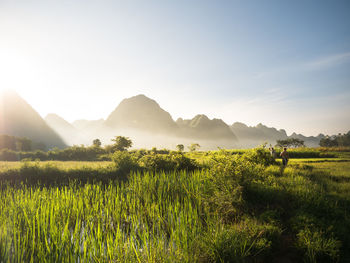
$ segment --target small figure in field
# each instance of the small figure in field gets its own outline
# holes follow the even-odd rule
[[[274,148],[272,147],[270,147],[269,150],[272,158],[275,159],[276,157],[276,153]]]
[[[284,166],[287,166],[287,164],[289,160],[289,156],[287,150],[287,149],[285,146],[283,149],[283,153],[282,151],[280,155],[282,157],[282,161]]]

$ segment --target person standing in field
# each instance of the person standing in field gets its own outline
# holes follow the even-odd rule
[[[271,156],[275,161],[276,155],[276,153],[273,147],[271,147],[269,148]]]
[[[287,164],[289,160],[289,156],[287,150],[287,149],[285,146],[283,149],[283,153],[282,151],[280,155],[282,158],[282,162],[284,166],[287,166]]]

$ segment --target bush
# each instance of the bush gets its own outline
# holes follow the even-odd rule
[[[131,154],[125,151],[117,151],[113,153],[111,157],[118,171],[126,172],[130,172],[132,170],[137,170],[139,167],[136,160],[135,159]]]
[[[211,183],[207,188],[204,198],[208,204],[208,206],[215,210],[224,222],[229,222],[233,220],[237,220],[244,212],[245,202],[243,197],[246,187],[256,180],[264,178],[265,174],[265,165],[275,161],[270,157],[269,153],[255,149],[247,152],[241,155],[232,155],[227,151],[221,151],[220,155],[213,156],[210,165],[209,171]],[[263,157],[267,156],[267,162]]]
[[[159,154],[152,154],[144,155],[138,162],[140,166],[149,170],[156,171],[158,171],[187,170],[191,171],[200,168],[200,167],[194,160],[187,157],[182,154],[177,153],[173,152],[173,153],[167,155]]]
[[[215,177],[223,176],[229,179],[227,180],[234,180],[243,185],[251,181],[255,178],[262,176],[264,173],[265,166],[264,165],[270,162],[262,159],[259,155],[254,152],[248,152],[241,155],[220,155],[212,158],[210,164],[210,173]]]
[[[269,151],[268,151],[264,148],[256,148],[249,151],[248,151],[241,156],[245,157],[243,158],[251,162],[256,164],[260,164],[266,166],[268,166],[276,163],[275,162],[274,158],[271,155]]]

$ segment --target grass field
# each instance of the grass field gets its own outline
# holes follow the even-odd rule
[[[66,170],[73,169],[77,169],[86,167],[94,169],[105,168],[111,165],[113,163],[106,161],[102,162],[98,162],[76,161],[55,161],[25,162],[12,162],[0,161],[0,172],[3,171],[13,169],[19,169],[24,163],[37,164],[41,167],[43,167],[49,165],[57,167],[60,169]]]
[[[324,158],[292,159],[287,168],[282,169],[279,163],[273,164],[268,153],[262,150],[250,150],[238,155],[205,153],[197,153],[198,163],[207,163],[204,167],[193,171],[179,170],[173,171],[129,170],[127,180],[119,180],[121,163],[125,159],[119,159],[112,162],[0,162],[0,262],[350,262],[350,161],[345,158]],[[111,176],[112,181],[101,180],[106,176]],[[87,176],[97,181],[81,180]],[[11,180],[18,175],[20,181]],[[46,184],[51,178],[55,183]],[[63,184],[57,183],[64,179]]]

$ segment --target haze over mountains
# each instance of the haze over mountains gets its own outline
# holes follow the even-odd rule
[[[133,141],[135,148],[148,148],[152,147],[165,148],[175,148],[177,144],[199,143],[203,149],[232,148],[254,147],[264,142],[275,144],[276,140],[292,137],[304,140],[307,146],[318,146],[319,140],[325,136],[309,137],[298,134],[287,135],[285,131],[267,127],[261,124],[254,127],[250,127],[242,123],[236,122],[230,126],[220,119],[209,119],[206,115],[199,114],[188,120],[180,118],[174,121],[169,113],[162,109],[157,102],[143,95],[139,95],[123,100],[105,120],[79,120],[69,123],[56,114],[48,114],[44,121],[37,112],[17,94],[12,92],[2,96],[1,100],[3,107],[1,114],[0,133],[27,137],[36,142],[43,142],[49,147],[64,147],[65,145],[82,144],[90,145],[93,139],[99,138],[104,144],[110,144],[113,137],[119,135],[130,137]]]
[[[44,143],[48,148],[57,147],[64,148],[66,145],[59,135],[51,128],[33,108],[16,93],[12,91],[5,91],[0,93],[0,134],[4,134],[22,137],[26,137],[30,139],[35,143]]]
[[[231,130],[236,134],[239,139],[240,144],[248,147],[252,147],[256,146],[257,142],[268,142],[274,145],[277,140],[282,140],[290,138],[296,138],[300,139],[304,141],[306,146],[313,147],[318,147],[321,139],[325,137],[323,134],[319,134],[317,137],[311,136],[307,137],[300,134],[293,133],[291,136],[288,136],[285,130],[283,129],[278,130],[272,127],[268,127],[260,123],[257,126],[251,127],[239,122],[235,122],[231,127]]]
[[[104,124],[112,128],[126,128],[142,130],[149,132],[168,133],[172,133],[177,127],[170,114],[161,108],[156,101],[150,99],[143,95],[139,95],[126,99],[124,99],[112,113],[108,117]]]

